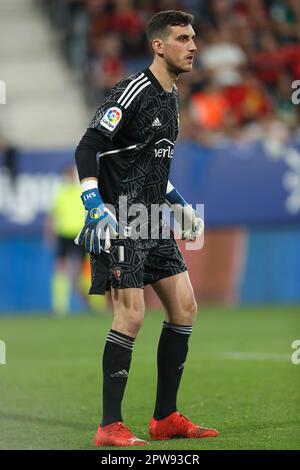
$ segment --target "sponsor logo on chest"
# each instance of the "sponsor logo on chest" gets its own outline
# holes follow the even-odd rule
[[[174,143],[169,140],[165,138],[164,138],[155,143],[154,154],[155,154],[155,158],[167,158],[172,159],[174,154]]]

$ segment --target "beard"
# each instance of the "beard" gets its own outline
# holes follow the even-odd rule
[[[165,58],[165,60],[167,67],[168,72],[176,77],[183,73],[189,72],[191,69],[188,70],[173,62],[172,61]]]

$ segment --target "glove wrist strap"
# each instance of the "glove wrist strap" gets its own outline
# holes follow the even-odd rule
[[[96,180],[88,180],[81,182],[82,193],[83,192],[93,189],[98,189],[98,185]]]
[[[170,191],[170,192],[166,194],[165,198],[169,205],[177,204],[183,207],[187,205],[187,203],[180,193],[174,188]]]

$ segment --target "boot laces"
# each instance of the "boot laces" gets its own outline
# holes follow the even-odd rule
[[[111,435],[125,437],[129,438],[134,436],[133,435],[127,426],[126,426],[121,422],[117,422],[115,426],[111,429],[108,431],[108,435]]]

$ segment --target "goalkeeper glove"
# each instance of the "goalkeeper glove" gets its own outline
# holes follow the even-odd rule
[[[111,245],[111,239],[116,237],[118,233],[118,224],[116,219],[112,212],[107,208],[106,208],[97,188],[93,188],[82,193],[81,198],[86,210],[86,217],[84,226],[75,239],[75,244],[84,246],[86,252],[90,252],[98,255],[102,250],[109,252]]]
[[[175,219],[178,223],[181,229],[181,238],[187,240],[194,240],[202,235],[204,230],[204,222],[202,218],[198,212],[194,210],[192,206],[188,204],[177,190],[168,181],[168,186],[165,201],[173,211]]]

